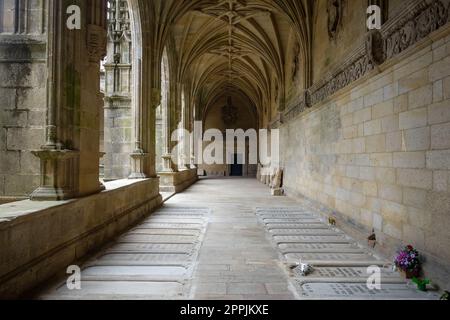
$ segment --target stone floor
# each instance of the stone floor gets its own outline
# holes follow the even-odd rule
[[[58,281],[38,295],[38,299],[245,299],[259,300],[282,299],[434,299],[432,294],[420,294],[408,285],[387,267],[389,262],[360,245],[338,230],[327,225],[317,213],[303,204],[287,197],[271,197],[268,188],[253,179],[210,179],[201,180],[188,190],[169,199],[163,207],[140,225],[120,237],[82,267],[82,290],[68,291],[64,281]],[[375,292],[366,288],[366,268],[372,265],[379,265],[382,272],[383,290]],[[301,260],[315,266],[314,272],[307,277],[300,276],[298,269],[290,268]]]

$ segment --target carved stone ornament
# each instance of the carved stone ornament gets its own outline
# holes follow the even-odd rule
[[[434,31],[445,25],[449,20],[450,0],[436,0],[429,4],[429,1],[423,1],[413,9],[408,11],[406,15],[403,19],[398,19],[398,25],[393,26],[387,30],[387,36],[384,36],[384,44],[385,58],[389,59],[405,50]]]
[[[225,105],[222,109],[222,116],[223,122],[227,125],[235,125],[238,119],[238,112],[237,107],[233,106],[231,97],[229,97],[227,101],[227,105]]]
[[[298,79],[299,70],[300,66],[300,44],[297,42],[295,43],[293,54],[293,60],[292,64],[291,77],[292,83],[296,83]]]
[[[330,39],[335,39],[339,30],[341,24],[343,7],[343,0],[327,0],[328,25],[328,31]]]
[[[106,46],[107,38],[106,39],[107,33],[103,27],[92,24],[87,26],[87,49],[89,60],[90,62],[97,63],[99,62],[106,56],[107,52]]]
[[[381,33],[377,30],[373,30],[368,33],[366,40],[366,50],[369,60],[369,62],[373,65],[378,65],[384,62],[383,40],[382,39]]]

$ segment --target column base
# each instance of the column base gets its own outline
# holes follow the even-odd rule
[[[41,185],[30,195],[30,199],[34,201],[57,201],[70,199],[78,196],[78,169],[77,162],[79,155],[78,151],[68,150],[42,150],[31,152],[40,159],[41,167]]]
[[[132,154],[131,155],[131,163],[132,171],[128,178],[131,179],[144,179],[148,178],[148,175],[144,173],[145,161],[149,158],[149,154],[141,152],[136,152]]]
[[[176,172],[163,172],[159,173],[160,179],[160,192],[167,192],[176,193],[180,192],[184,190],[190,186],[198,180],[197,169],[187,169],[187,170]]]

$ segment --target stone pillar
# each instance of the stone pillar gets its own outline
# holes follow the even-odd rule
[[[81,30],[68,30],[65,21],[67,7],[73,4],[70,0],[48,0],[48,44],[47,63],[48,67],[47,86],[48,95],[47,108],[46,143],[38,150],[32,153],[41,160],[41,186],[30,196],[34,200],[60,200],[92,194],[102,190],[102,186],[99,180],[99,155],[100,127],[99,119],[102,106],[100,91],[100,61],[106,53],[106,1],[102,0],[80,1],[82,20]]]
[[[142,58],[137,58],[138,63],[135,69],[135,93],[134,118],[134,150],[130,156],[131,164],[131,174],[129,175],[129,179],[141,179],[149,177],[145,171],[145,164],[148,160],[149,154],[144,151],[144,135],[145,125],[144,121],[146,113],[145,102],[145,96],[143,90],[143,83],[145,80],[143,76],[143,67]]]
[[[152,88],[151,93],[151,98],[149,112],[149,118],[148,116],[149,123],[147,127],[149,139],[148,146],[149,160],[147,165],[147,169],[150,177],[155,178],[157,177],[156,166],[156,110],[161,103],[161,92],[160,88]]]
[[[173,102],[173,98],[175,94],[172,89],[169,76],[167,51],[163,55],[161,66],[161,79],[162,77],[161,86],[161,109],[162,131],[162,168],[160,173],[171,173],[177,171],[176,167],[172,160],[172,153],[171,155],[172,147],[171,140],[173,117],[172,109]]]
[[[178,162],[178,170],[183,171],[188,170],[187,164],[190,163],[190,159],[186,155],[186,139],[184,131],[187,127],[187,108],[188,110],[184,85],[181,83],[177,83],[177,110],[179,110],[179,118],[177,122],[179,131],[178,132],[178,156],[177,154]]]

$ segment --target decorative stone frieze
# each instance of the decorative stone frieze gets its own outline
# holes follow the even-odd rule
[[[338,91],[344,88],[367,74],[377,66],[394,57],[409,48],[435,31],[447,24],[450,20],[450,0],[422,0],[415,1],[405,8],[399,16],[394,19],[390,19],[387,23],[383,25],[382,30],[378,31],[370,31],[367,35],[365,44],[354,50],[344,62],[327,76],[309,88],[306,92],[310,92],[310,104],[313,105],[320,103]],[[307,109],[309,101],[304,98],[294,106],[286,110],[283,115],[283,119],[287,121],[293,118]]]
[[[439,0],[429,1],[423,0],[414,3],[406,8],[399,17],[386,25],[382,30],[384,47],[384,59],[390,59],[402,52],[430,34],[446,24],[449,20],[449,16],[450,0]]]

